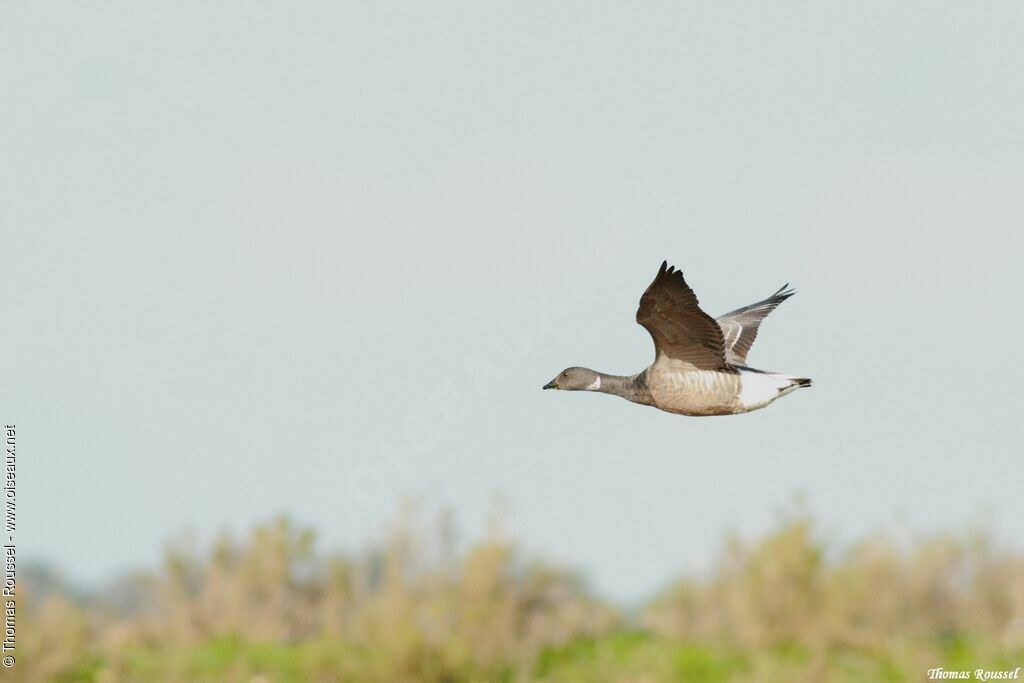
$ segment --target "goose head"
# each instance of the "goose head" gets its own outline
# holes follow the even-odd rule
[[[593,370],[581,367],[570,367],[561,372],[561,373],[541,388],[546,389],[555,389],[572,391],[587,390],[596,390],[600,388],[601,384],[601,378],[600,374]]]

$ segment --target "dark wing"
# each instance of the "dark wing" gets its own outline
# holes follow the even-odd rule
[[[724,341],[722,331],[716,321],[699,308],[699,303],[693,291],[686,283],[681,272],[663,262],[657,276],[641,297],[636,318],[638,323],[647,329],[653,338],[656,349],[656,362],[663,362],[663,357],[691,365],[693,369],[719,369],[726,368]]]
[[[757,335],[759,326],[763,319],[780,304],[794,294],[794,290],[787,289],[788,283],[772,295],[764,300],[725,314],[717,318],[717,323],[721,328],[725,343],[727,361],[732,364],[745,365],[747,355]]]

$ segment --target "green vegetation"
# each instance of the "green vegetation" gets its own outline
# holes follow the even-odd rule
[[[446,518],[432,532],[403,523],[384,542],[357,556],[319,553],[312,533],[282,520],[256,529],[242,541],[225,534],[205,550],[186,542],[172,543],[160,570],[127,578],[97,596],[73,597],[51,581],[27,579],[28,598],[18,654],[19,681],[285,683],[296,682],[411,683],[537,682],[553,683],[706,681],[710,683],[792,681],[921,681],[929,667],[1011,669],[1024,663],[1024,556],[997,549],[985,533],[926,538],[901,545],[879,535],[839,553],[819,540],[806,516],[783,520],[775,533],[751,543],[730,538],[712,575],[682,580],[635,614],[624,614],[593,596],[576,575],[524,558],[514,545],[496,534],[459,554]]]

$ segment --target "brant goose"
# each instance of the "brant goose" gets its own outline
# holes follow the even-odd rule
[[[736,310],[714,319],[700,309],[697,298],[679,271],[663,262],[657,276],[641,297],[636,319],[652,335],[656,355],[654,363],[640,373],[630,376],[614,376],[581,367],[568,367],[542,389],[595,391],[617,395],[633,402],[652,406],[668,412],[695,416],[739,414],[762,408],[797,389],[811,385],[811,379],[753,369],[746,365],[746,358],[763,319],[794,292],[785,286],[763,301]]]

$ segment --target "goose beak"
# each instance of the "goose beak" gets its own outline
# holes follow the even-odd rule
[[[553,380],[543,386],[542,389],[546,390],[551,389],[555,389],[557,388],[555,382],[555,380]]]

